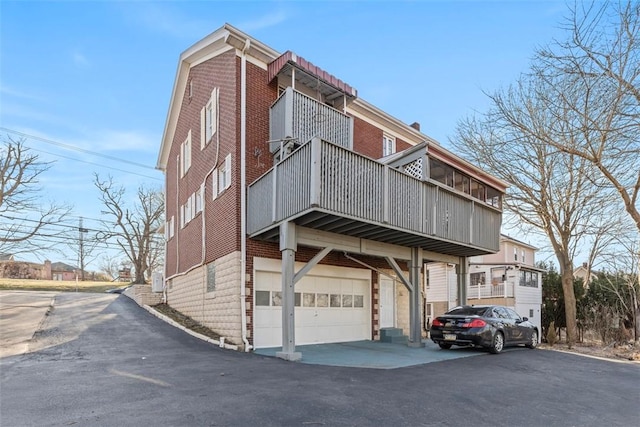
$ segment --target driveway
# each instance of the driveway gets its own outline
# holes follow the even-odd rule
[[[61,293],[55,296],[54,306],[28,345],[29,353],[0,358],[0,426],[124,425],[185,426],[315,425],[410,426],[426,425],[443,426],[549,426],[633,426],[640,417],[640,367],[636,364],[611,362],[551,351],[518,349],[495,356],[486,354],[390,370],[336,367],[286,362],[275,358],[224,350],[199,340],[157,319],[124,296]]]

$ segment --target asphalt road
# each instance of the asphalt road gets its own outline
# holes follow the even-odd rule
[[[268,357],[224,350],[196,339],[154,317],[124,296],[61,293],[56,295],[54,307],[39,324],[39,330],[28,343],[28,353],[0,358],[0,422],[1,426],[260,426],[557,426],[636,426],[640,417],[640,365],[605,361],[552,351],[521,349],[497,355],[483,355],[390,370],[331,367],[288,362]]]

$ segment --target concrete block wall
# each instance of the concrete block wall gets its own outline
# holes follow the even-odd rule
[[[240,285],[241,259],[240,252],[237,251],[219,258],[213,262],[215,266],[215,290],[207,293],[207,285],[206,266],[201,266],[184,275],[172,278],[167,285],[167,301],[170,306],[215,331],[227,341],[242,347],[242,326],[240,296]]]
[[[142,305],[147,305],[151,306],[156,305],[161,303],[163,295],[161,292],[152,292],[151,285],[145,284],[138,284],[131,286],[124,291],[125,295],[133,299],[137,304]]]

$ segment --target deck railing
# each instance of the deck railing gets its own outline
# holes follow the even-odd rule
[[[250,235],[270,229],[281,222],[313,209],[430,238],[435,237],[454,243],[479,247],[492,252],[498,252],[501,212],[443,186],[421,180],[354,152],[317,138],[302,146],[249,186],[248,191],[248,231]]]
[[[514,297],[514,283],[502,282],[495,284],[484,284],[469,286],[467,290],[467,298],[470,299],[499,298],[510,298]]]
[[[304,144],[312,138],[317,137],[349,149],[353,148],[353,122],[352,118],[335,109],[312,98],[288,87],[282,95],[275,101],[270,110],[270,141],[278,141],[292,138],[297,140],[299,144]]]

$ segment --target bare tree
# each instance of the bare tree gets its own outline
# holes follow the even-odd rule
[[[463,120],[459,123],[453,145],[462,155],[511,184],[505,203],[506,210],[514,214],[524,229],[532,229],[547,236],[559,264],[564,295],[568,346],[572,346],[576,338],[576,302],[573,285],[573,260],[581,246],[588,238],[597,239],[606,234],[610,212],[612,192],[608,192],[593,178],[594,168],[587,160],[555,149],[547,140],[560,140],[580,137],[577,133],[553,132],[563,121],[572,120],[571,111],[565,108],[551,108],[545,99],[534,95],[544,91],[547,83],[534,75],[523,77],[509,89],[489,96],[492,102],[492,109],[481,117]]]
[[[24,139],[15,140],[7,136],[0,147],[0,220],[0,252],[13,253],[34,252],[53,249],[59,240],[65,237],[65,220],[71,209],[66,205],[51,202],[47,204],[42,203],[42,189],[39,185],[39,177],[51,167],[52,163],[40,161],[39,156],[32,153],[30,149],[24,145]]]
[[[154,233],[161,226],[164,209],[164,195],[159,191],[147,189],[141,186],[137,192],[137,199],[132,207],[127,207],[124,187],[115,185],[111,177],[102,181],[96,173],[94,182],[100,193],[100,200],[107,211],[103,212],[112,219],[103,221],[104,231],[103,231],[105,239],[114,239],[117,244],[123,251],[134,266],[135,274],[134,283],[141,284],[146,283],[145,276],[149,267],[150,254],[154,245]]]
[[[120,261],[114,256],[107,254],[101,257],[99,264],[100,271],[104,272],[107,275],[113,280],[117,279],[119,274],[120,265]]]
[[[557,41],[550,46],[539,50],[534,60],[536,64],[533,71],[549,84],[561,79],[568,84],[558,86],[548,85],[546,90],[536,95],[545,99],[547,104],[556,106],[561,104],[572,111],[572,121],[558,123],[555,132],[582,133],[582,138],[548,139],[543,140],[557,149],[583,158],[594,165],[603,179],[615,190],[636,227],[640,231],[640,117],[640,3],[635,1],[616,3],[575,3],[565,24],[570,36],[567,41]]]

